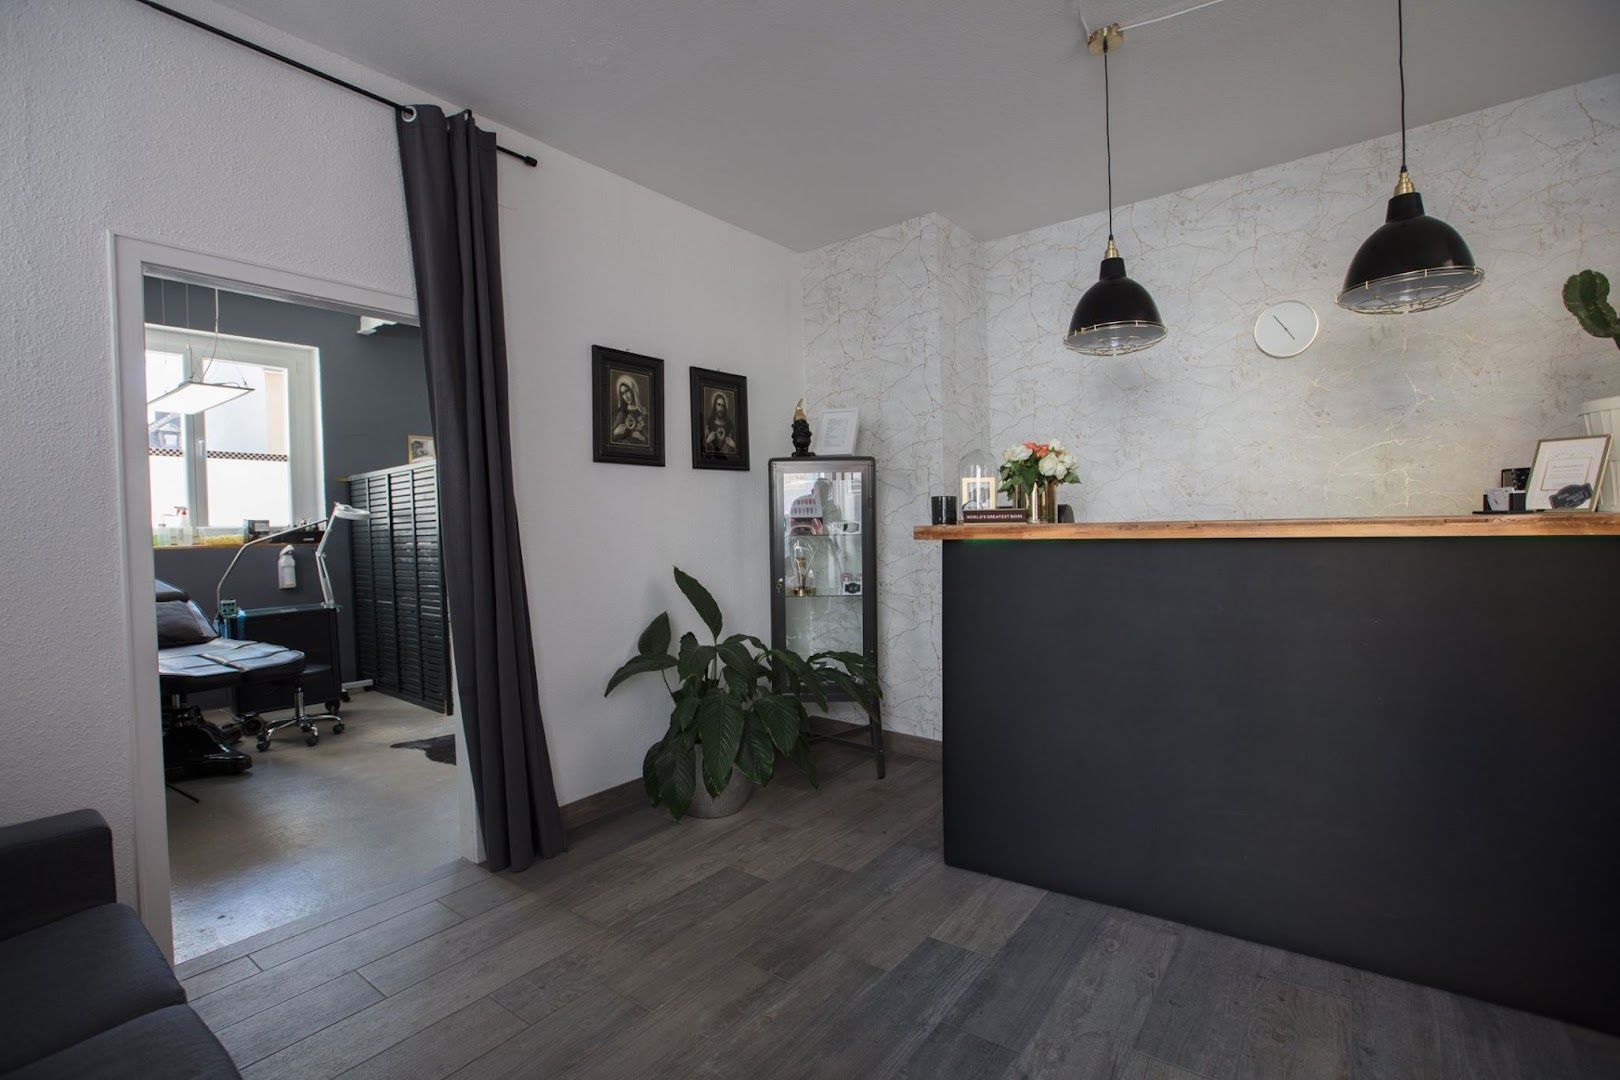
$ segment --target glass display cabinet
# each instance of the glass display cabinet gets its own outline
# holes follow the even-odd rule
[[[814,456],[801,458],[776,458],[769,461],[773,647],[787,648],[806,658],[825,651],[846,651],[864,655],[873,669],[877,670],[875,458]],[[875,755],[880,778],[885,772],[880,709],[863,729],[821,730],[812,738],[829,739]],[[829,700],[849,701],[848,695],[828,693]]]

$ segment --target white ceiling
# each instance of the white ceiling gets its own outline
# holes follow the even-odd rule
[[[800,251],[936,210],[985,240],[1100,210],[1104,203],[1101,61],[1085,52],[1079,19],[1144,18],[1197,0],[346,0],[226,0],[229,6],[684,202]],[[1127,203],[1395,131],[1395,0],[1228,0],[1134,31],[1113,60],[1117,199]],[[1414,126],[1620,70],[1620,1],[1605,0],[1412,0],[1406,5],[1409,114]],[[1421,186],[1424,151],[1414,144],[1411,165]]]

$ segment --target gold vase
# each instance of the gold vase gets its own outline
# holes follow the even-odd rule
[[[1043,479],[1035,484],[1033,488],[1029,489],[1030,519],[1032,523],[1056,523],[1058,519],[1057,499],[1058,495],[1058,482],[1052,479]]]

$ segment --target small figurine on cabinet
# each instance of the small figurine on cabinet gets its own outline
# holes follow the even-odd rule
[[[794,448],[793,458],[801,458],[815,456],[810,450],[812,436],[807,417],[803,409],[803,399],[801,398],[796,406],[791,426],[791,441]]]

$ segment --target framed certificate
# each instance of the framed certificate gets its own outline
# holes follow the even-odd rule
[[[1595,510],[1598,501],[1604,472],[1609,454],[1610,435],[1600,435],[1543,440],[1539,442],[1526,491],[1526,510]]]

